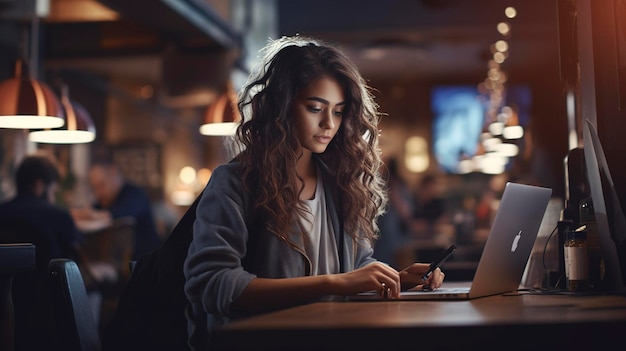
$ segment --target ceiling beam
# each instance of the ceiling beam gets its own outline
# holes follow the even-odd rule
[[[230,49],[240,48],[241,44],[240,35],[223,19],[215,12],[209,4],[200,0],[98,0],[103,4],[120,13],[123,17],[140,22],[147,26],[174,38],[184,46],[192,47],[198,43],[205,44],[204,41],[209,40],[215,45]]]

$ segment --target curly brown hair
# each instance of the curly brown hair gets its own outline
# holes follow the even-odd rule
[[[317,78],[328,77],[335,79],[343,89],[346,103],[343,120],[338,132],[324,153],[317,155],[333,172],[342,204],[344,228],[353,238],[373,240],[378,236],[377,218],[382,212],[387,200],[384,184],[379,172],[382,163],[378,146],[378,122],[380,117],[370,89],[351,60],[335,46],[302,36],[280,38],[270,42],[261,52],[260,60],[239,95],[238,107],[243,120],[236,133],[239,149],[238,159],[241,163],[244,187],[251,195],[255,210],[261,210],[267,218],[268,229],[278,235],[288,230],[297,212],[302,183],[295,171],[300,149],[291,110],[294,99],[301,90]]]

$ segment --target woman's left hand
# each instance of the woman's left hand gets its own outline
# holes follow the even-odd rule
[[[422,281],[422,276],[427,272],[430,265],[425,263],[414,263],[400,271],[400,278],[403,291],[415,287],[422,287],[426,286],[432,289],[437,289],[442,285],[445,275],[440,268],[435,269],[426,282]]]

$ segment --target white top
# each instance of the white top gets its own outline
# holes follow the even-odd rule
[[[324,187],[321,177],[318,176],[314,198],[310,200],[302,200],[301,203],[307,212],[299,219],[299,224],[303,231],[305,246],[305,251],[311,262],[312,270],[312,275],[318,275],[335,273],[339,273],[339,264],[338,253],[333,229],[326,209],[326,205]]]

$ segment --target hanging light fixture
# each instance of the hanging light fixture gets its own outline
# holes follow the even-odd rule
[[[60,102],[54,93],[46,84],[28,76],[22,74],[22,60],[17,60],[15,76],[0,83],[0,128],[26,129],[45,128],[54,128],[62,126],[64,122],[63,113]]]
[[[65,144],[88,143],[95,140],[96,130],[91,117],[85,108],[80,104],[70,99],[67,85],[61,86],[61,104],[65,113],[65,124],[61,127],[57,129],[48,129],[29,132],[29,141],[40,143]]]
[[[204,124],[201,125],[199,130],[201,134],[211,136],[223,136],[234,135],[237,127],[241,119],[237,106],[237,98],[231,83],[229,81],[226,91],[220,95],[216,102],[207,108],[204,117]]]

